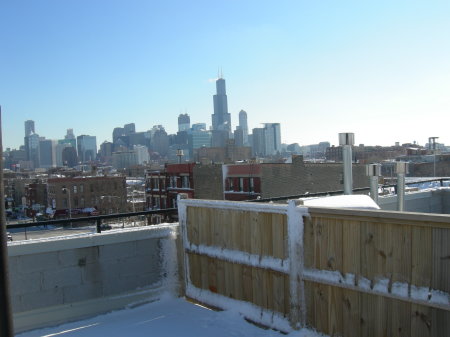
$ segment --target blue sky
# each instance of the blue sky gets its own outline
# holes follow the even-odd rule
[[[239,110],[246,109],[251,129],[265,122],[281,122],[282,142],[305,145],[325,141],[337,144],[339,132],[354,132],[357,143],[386,145],[415,141],[423,145],[430,136],[440,136],[439,141],[450,145],[450,1],[250,1],[236,0],[183,1],[41,0],[3,0],[0,4],[0,102],[2,109],[4,147],[17,147],[23,143],[24,120],[35,119],[37,134],[52,139],[61,139],[69,127],[77,134],[97,135],[97,144],[111,139],[112,128],[134,121],[139,132],[161,123],[169,133],[176,132],[178,114],[188,112],[192,122],[204,122],[211,126],[212,99],[215,89],[214,80],[220,66],[227,83],[228,102],[234,128],[237,123]]]

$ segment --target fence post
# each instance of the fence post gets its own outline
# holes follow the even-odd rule
[[[289,266],[290,290],[290,323],[294,330],[306,325],[306,307],[304,290],[303,275],[304,262],[303,257],[303,246],[304,228],[302,208],[297,207],[296,200],[290,200],[288,206],[287,215],[288,237]]]
[[[183,193],[179,193],[177,197],[178,216],[179,224],[180,235],[177,246],[180,253],[179,258],[180,263],[179,268],[183,271],[179,273],[180,277],[181,291],[182,295],[188,296],[187,291],[189,284],[190,280],[189,265],[188,257],[185,249],[189,247],[189,243],[187,233],[187,207],[183,201],[183,199],[188,199],[188,195]]]
[[[101,220],[99,217],[96,221],[96,227],[97,233],[101,233]]]

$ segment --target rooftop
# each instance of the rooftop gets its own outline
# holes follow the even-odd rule
[[[277,337],[286,336],[274,330],[261,328],[246,321],[238,312],[230,311],[214,311],[201,306],[188,302],[181,298],[175,298],[165,293],[159,301],[134,306],[130,305],[126,309],[117,311],[80,321],[69,323],[55,327],[40,329],[20,334],[18,337],[57,336],[80,336],[87,337],[110,336],[131,336],[138,337],[142,336],[173,337],[177,336],[190,337],[221,337],[240,336]],[[291,332],[287,336],[298,337],[318,337],[323,335],[307,329],[302,329],[301,331]]]

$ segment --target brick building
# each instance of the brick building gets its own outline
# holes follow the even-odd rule
[[[264,199],[273,197],[299,195],[300,194],[343,190],[343,164],[327,163],[305,163],[302,156],[295,156],[292,163],[233,164],[223,165],[222,169],[209,165],[199,165],[194,168],[195,196],[202,199],[249,200],[260,197]],[[353,164],[353,188],[368,187],[369,183],[365,173],[365,166]]]
[[[26,214],[28,217],[32,217],[36,216],[39,212],[44,212],[48,202],[47,195],[47,184],[42,181],[35,181],[31,183],[26,185],[25,186],[25,197],[27,209]]]
[[[69,214],[69,207],[72,211],[72,216],[83,213],[83,209],[96,208],[100,214],[107,214],[126,211],[127,198],[125,177],[117,176],[95,176],[91,177],[55,178],[48,179],[48,204],[55,212],[55,216]]]
[[[196,164],[194,163],[184,163],[182,164],[167,164],[164,170],[157,170],[149,172],[146,179],[146,193],[147,207],[150,209],[162,209],[176,207],[176,201],[179,193],[183,193],[187,194],[189,198],[194,198],[194,187],[193,170]]]

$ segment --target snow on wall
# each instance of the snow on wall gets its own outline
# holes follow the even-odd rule
[[[344,275],[338,271],[334,271],[311,269],[304,269],[303,274],[304,280],[325,284],[372,294],[410,302],[421,305],[447,310],[450,308],[450,294],[442,291],[431,289],[427,287],[419,287],[401,282],[392,282],[386,278],[382,278],[372,281],[363,277],[357,277],[356,275],[348,273]]]
[[[241,264],[249,266],[272,270],[284,273],[289,273],[289,259],[285,260],[268,256],[262,256],[240,251],[211,246],[191,244],[189,247],[185,247],[189,253],[190,252],[205,255],[209,257],[221,259],[232,263]]]
[[[288,332],[292,331],[288,319],[281,314],[262,308],[250,303],[229,298],[212,292],[208,290],[197,288],[190,284],[187,285],[186,292],[189,297],[209,305],[221,308],[225,310],[232,310],[238,312],[247,318],[257,323],[259,323],[284,332]]]
[[[244,202],[213,200],[187,199],[181,199],[181,203],[185,206],[198,207],[212,208],[221,209],[226,209],[257,212],[287,214],[287,205],[262,203]],[[180,214],[180,208],[179,211]]]

